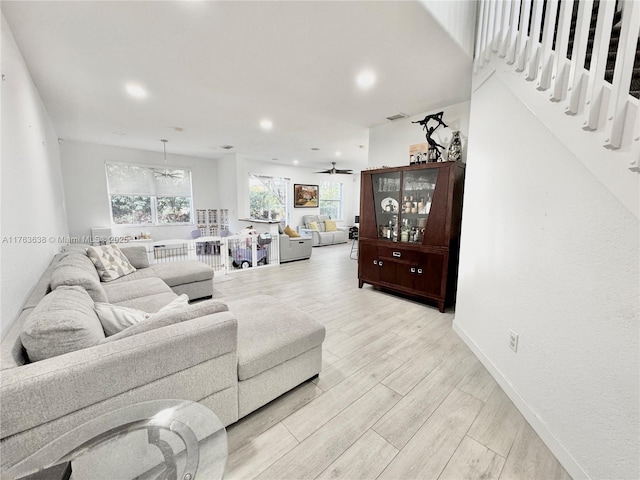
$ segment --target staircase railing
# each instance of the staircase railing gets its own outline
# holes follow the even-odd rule
[[[582,126],[583,130],[604,132],[602,146],[611,149],[620,149],[624,142],[640,143],[640,46],[638,40],[640,33],[640,0],[615,1],[611,0],[480,0],[474,70],[477,76],[496,56],[501,57],[539,90],[549,92],[549,100],[563,104],[565,113],[569,115],[582,115],[584,120]],[[640,171],[640,164],[636,163],[628,167],[633,171]]]

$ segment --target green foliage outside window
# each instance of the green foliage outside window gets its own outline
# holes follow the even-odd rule
[[[113,221],[116,224],[152,224],[151,196],[111,195],[111,205]]]
[[[319,198],[320,214],[329,216],[333,219],[342,218],[342,184],[337,182],[322,181],[320,184]]]
[[[287,190],[289,183],[287,179],[274,177],[268,177],[252,175],[249,180],[249,199],[250,217],[258,219],[274,219],[287,218]]]
[[[188,223],[191,219],[191,205],[190,198],[186,197],[157,197],[157,220],[159,224],[182,223]]]

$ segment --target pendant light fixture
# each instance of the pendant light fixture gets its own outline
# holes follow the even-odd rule
[[[164,170],[159,171],[157,170],[153,171],[156,178],[163,178],[178,179],[182,178],[182,173],[178,171],[170,171],[167,166],[166,149],[166,143],[169,141],[166,139],[160,139],[163,144]]]

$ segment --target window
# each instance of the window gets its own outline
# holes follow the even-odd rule
[[[111,210],[112,223],[120,225],[162,225],[191,223],[192,201],[191,174],[190,170],[173,168],[168,170],[145,166],[122,163],[106,162],[107,185]]]
[[[342,218],[342,183],[325,181],[321,181],[320,184],[319,198],[320,212],[321,215],[326,215],[333,219],[338,219]]]
[[[290,179],[277,177],[273,177],[249,174],[249,199],[250,217],[256,219],[284,219],[286,223],[289,223],[288,194],[290,183]]]

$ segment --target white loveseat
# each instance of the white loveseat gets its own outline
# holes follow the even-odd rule
[[[303,218],[303,225],[298,227],[298,232],[302,235],[312,237],[312,246],[321,246],[345,243],[348,241],[349,229],[348,227],[336,227],[336,231],[327,231],[326,223],[324,222],[331,220],[328,216],[322,215],[305,215]],[[317,225],[317,229],[310,228],[313,226],[313,221]]]

